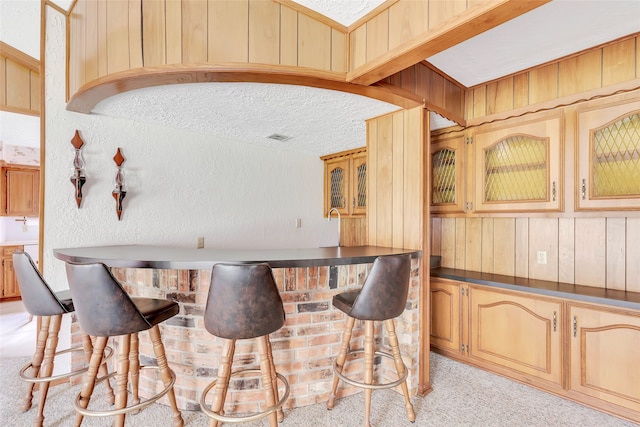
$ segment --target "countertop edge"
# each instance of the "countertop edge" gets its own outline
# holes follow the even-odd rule
[[[445,268],[431,268],[430,276],[434,277],[504,289],[531,293],[546,296],[573,300],[583,302],[607,305],[613,307],[640,310],[640,293],[615,290],[558,282],[547,281],[508,276]]]

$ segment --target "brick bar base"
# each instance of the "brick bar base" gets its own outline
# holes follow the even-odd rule
[[[291,394],[284,407],[289,408],[313,404],[327,400],[333,376],[332,363],[338,352],[346,316],[331,305],[332,297],[340,292],[361,287],[372,264],[348,265],[298,268],[278,268],[273,270],[285,306],[286,318],[285,326],[271,335],[274,359],[277,370],[289,380]],[[113,268],[114,274],[132,296],[172,299],[180,304],[180,314],[160,325],[169,365],[177,373],[175,392],[180,409],[199,410],[200,394],[207,384],[216,378],[223,341],[211,335],[204,329],[203,317],[210,280],[210,270],[172,270]],[[419,259],[412,259],[411,282],[406,310],[395,322],[404,362],[409,370],[408,384],[411,396],[417,394],[419,359],[418,303],[419,299]],[[231,412],[257,411],[262,403],[263,397],[258,376],[246,376],[233,379],[227,396],[225,410]],[[249,368],[258,368],[256,344],[254,340],[237,341],[233,371]],[[396,379],[393,361],[377,357],[374,377],[378,383]],[[140,396],[148,396],[163,388],[154,371],[146,371],[140,381]],[[140,332],[140,356],[143,364],[156,364],[147,332]],[[376,350],[389,351],[387,336],[381,322],[376,322]],[[360,321],[356,321],[350,349],[363,349],[364,330]],[[353,394],[362,390],[340,382],[338,397]],[[72,329],[72,342],[80,343],[79,326],[74,318]],[[363,364],[361,360],[347,366],[346,373],[361,371]],[[74,355],[74,364],[82,364],[82,355]]]

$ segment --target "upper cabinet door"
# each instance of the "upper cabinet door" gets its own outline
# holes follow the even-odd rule
[[[576,173],[576,210],[598,209],[607,210],[640,210],[640,101],[631,102],[611,104],[579,111],[577,116],[578,136],[576,141],[578,162]]]
[[[367,199],[367,152],[359,152],[361,153],[354,154],[351,160],[351,214],[357,216],[362,215],[362,216],[366,215]]]
[[[326,161],[326,180],[325,193],[327,215],[329,210],[336,208],[343,215],[349,215],[348,203],[347,201],[349,190],[349,158],[340,158]]]
[[[473,136],[474,156],[474,193],[474,212],[517,212],[562,211],[562,201],[561,169],[562,161],[562,122],[560,116],[548,117],[532,121],[518,122],[493,130],[481,131]]]
[[[24,216],[33,217],[39,215],[39,170],[31,168],[7,167],[2,169],[2,187],[3,195],[2,200],[1,215],[8,216]]]
[[[465,198],[466,198],[464,182],[465,146],[465,135],[457,135],[446,137],[437,137],[431,145],[431,212],[437,212],[460,213],[464,212]]]

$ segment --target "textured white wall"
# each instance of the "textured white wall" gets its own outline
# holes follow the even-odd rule
[[[63,16],[47,7],[47,38],[45,58],[46,104],[45,188],[43,260],[45,275],[55,288],[66,287],[64,264],[52,256],[53,248],[116,244],[161,244],[195,247],[197,236],[205,236],[205,247],[254,248],[312,247],[337,244],[337,222],[328,223],[322,214],[323,163],[315,156],[252,145],[125,119],[74,113],[65,110],[65,33]],[[73,151],[70,141],[78,128],[85,142],[84,153],[88,182],[83,189],[84,198],[81,210],[76,207],[70,180]],[[129,187],[122,220],[117,220],[114,201],[111,195],[116,168],[113,160],[117,147],[121,147],[126,160],[123,166]],[[295,228],[295,218],[302,218],[302,228]]]

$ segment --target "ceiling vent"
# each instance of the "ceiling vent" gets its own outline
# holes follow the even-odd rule
[[[279,141],[286,141],[290,139],[292,137],[281,134],[275,133],[270,135],[267,138]]]

